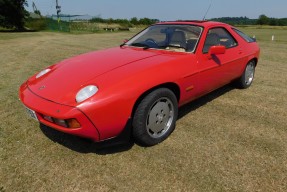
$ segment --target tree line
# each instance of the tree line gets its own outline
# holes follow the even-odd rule
[[[260,15],[258,19],[250,19],[247,17],[228,17],[214,18],[208,20],[223,22],[226,23],[233,25],[261,25],[280,26],[287,26],[287,18],[270,18],[267,16],[263,14],[261,15]]]
[[[137,17],[134,17],[130,19],[114,19],[112,18],[104,19],[100,17],[95,17],[88,21],[98,23],[106,23],[111,24],[113,23],[123,25],[129,26],[129,27],[137,25],[150,25],[159,22],[159,20],[158,19],[142,18],[138,19]]]
[[[287,18],[279,18],[281,19],[275,18],[270,18],[263,14],[264,15],[260,15],[257,21],[257,24],[262,25],[280,26],[287,26]]]

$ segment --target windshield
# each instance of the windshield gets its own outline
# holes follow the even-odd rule
[[[126,45],[140,47],[147,49],[151,48],[156,49],[162,49],[183,52],[194,52],[202,32],[202,27],[190,25],[153,25],[144,30],[138,34],[126,43]]]

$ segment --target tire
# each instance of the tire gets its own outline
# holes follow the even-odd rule
[[[236,83],[237,83],[237,87],[241,89],[245,89],[249,87],[250,87],[254,79],[255,71],[255,61],[250,61],[246,66],[244,71],[240,78],[238,79]]]
[[[175,124],[177,119],[178,111],[178,106],[177,99],[174,93],[170,90],[166,88],[160,88],[153,91],[144,97],[140,102],[135,111],[133,118],[133,137],[138,144],[145,146],[152,146],[157,144],[163,141],[172,133],[175,128]]]

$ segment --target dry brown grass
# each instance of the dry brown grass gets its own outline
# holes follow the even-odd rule
[[[0,163],[0,191],[179,191],[287,191],[287,109],[287,81],[287,43],[286,30],[269,31],[257,29],[244,29],[251,35],[255,34],[259,40],[262,50],[261,58],[257,68],[255,82],[248,90],[239,90],[226,86],[182,108],[175,132],[165,142],[150,148],[144,148],[136,145],[105,148],[100,148],[95,144],[89,143],[76,137],[66,135],[38,125],[35,121],[28,119],[22,105],[18,100],[18,88],[21,83],[33,74],[47,66],[68,57],[92,50],[102,49],[120,44],[123,39],[130,37],[132,33],[92,34],[73,35],[57,33],[24,33],[18,34],[0,33]],[[281,38],[276,42],[270,42],[268,33],[272,33]]]

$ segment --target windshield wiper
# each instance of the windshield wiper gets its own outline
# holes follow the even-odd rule
[[[144,50],[151,48],[146,44],[142,43],[132,43],[131,46],[142,47],[143,47]]]

